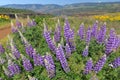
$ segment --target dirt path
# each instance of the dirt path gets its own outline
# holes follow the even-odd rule
[[[5,27],[7,28],[0,29],[0,39],[4,38],[5,37],[9,34],[11,33],[11,28],[9,27]]]

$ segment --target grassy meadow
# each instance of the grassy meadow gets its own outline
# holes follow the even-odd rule
[[[3,46],[5,48],[5,52],[4,53],[0,53],[0,80],[119,80],[120,78],[120,67],[116,68],[112,68],[112,67],[108,65],[115,60],[114,59],[120,56],[120,48],[119,48],[115,51],[111,52],[111,53],[107,58],[106,62],[101,70],[97,73],[93,72],[95,71],[90,71],[89,74],[84,74],[86,63],[91,57],[94,65],[98,62],[98,61],[105,53],[105,47],[106,49],[105,43],[100,44],[98,43],[97,42],[95,38],[91,38],[90,44],[89,45],[89,49],[88,53],[89,53],[87,57],[85,57],[82,55],[84,50],[86,46],[85,37],[82,41],[78,35],[78,31],[81,24],[82,23],[84,23],[85,31],[86,33],[88,29],[88,27],[92,28],[94,23],[95,23],[97,19],[98,23],[98,31],[102,25],[103,26],[104,23],[106,23],[106,27],[107,31],[106,38],[107,39],[110,32],[111,28],[114,28],[117,35],[120,35],[120,13],[107,13],[103,15],[79,16],[54,16],[56,17],[50,16],[41,16],[31,17],[36,20],[34,21],[37,23],[36,25],[31,27],[27,26],[27,19],[21,19],[19,20],[25,24],[25,26],[23,26],[24,30],[21,28],[19,29],[24,37],[29,43],[32,47],[36,49],[36,54],[40,54],[40,56],[45,56],[47,51],[52,57],[55,65],[55,75],[53,78],[49,78],[45,65],[43,67],[42,65],[36,66],[34,64],[34,59],[27,55],[26,52],[26,48],[24,43],[22,42],[25,40],[22,40],[20,35],[19,32],[12,33],[11,32],[10,37],[13,38],[13,45],[16,46],[17,50],[28,59],[29,59],[31,64],[32,64],[33,69],[30,71],[26,71],[23,65],[23,62],[22,57],[21,57],[17,59],[15,57],[12,53],[13,53],[11,49],[11,43],[7,36],[4,38],[0,40],[0,42]],[[52,42],[56,45],[57,48],[59,44],[62,44],[64,46],[67,44],[66,40],[64,36],[64,28],[65,18],[67,18],[69,22],[70,26],[70,28],[74,30],[74,41],[76,45],[76,50],[72,52],[70,57],[66,59],[68,63],[69,69],[70,67],[70,72],[66,73],[63,69],[59,60],[57,60],[55,53],[49,47],[43,34],[44,30],[44,26],[43,24],[44,22],[47,26],[49,32],[50,30],[50,36],[53,41],[54,34],[55,28],[59,18],[61,29],[61,34],[60,41],[56,42]],[[8,60],[6,59],[9,59],[20,67],[20,72],[14,75],[10,76],[6,75],[5,70],[2,68],[8,69]],[[4,22],[0,22],[0,29],[6,27],[6,25],[9,25],[10,27],[10,21],[2,21]],[[63,49],[65,56],[66,54],[66,52],[64,48]],[[15,20],[12,20],[14,24],[15,24]],[[1,63],[3,59],[4,61],[5,59],[4,63]]]

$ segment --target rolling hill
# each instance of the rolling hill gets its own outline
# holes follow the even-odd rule
[[[81,14],[90,13],[90,12],[94,14],[98,13],[96,14],[107,12],[120,12],[120,2],[105,2],[103,3],[78,3],[65,5],[49,4],[44,5],[40,4],[10,4],[2,6],[0,7],[10,8],[25,9],[32,10],[36,12],[48,13],[50,14],[59,15],[63,14],[61,15],[66,15]]]

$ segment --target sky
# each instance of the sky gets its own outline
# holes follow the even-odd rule
[[[78,3],[91,2],[111,2],[120,1],[120,0],[0,0],[0,5],[13,4],[56,4],[63,5],[67,4]]]

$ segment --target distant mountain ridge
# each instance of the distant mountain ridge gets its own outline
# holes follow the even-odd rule
[[[70,15],[82,13],[93,12],[99,12],[97,13],[102,12],[120,12],[120,2],[105,2],[103,3],[77,3],[65,5],[49,4],[44,5],[40,4],[10,4],[2,6],[1,7],[9,8],[24,9],[32,10],[36,12],[47,13],[57,15],[65,14],[66,15]]]

